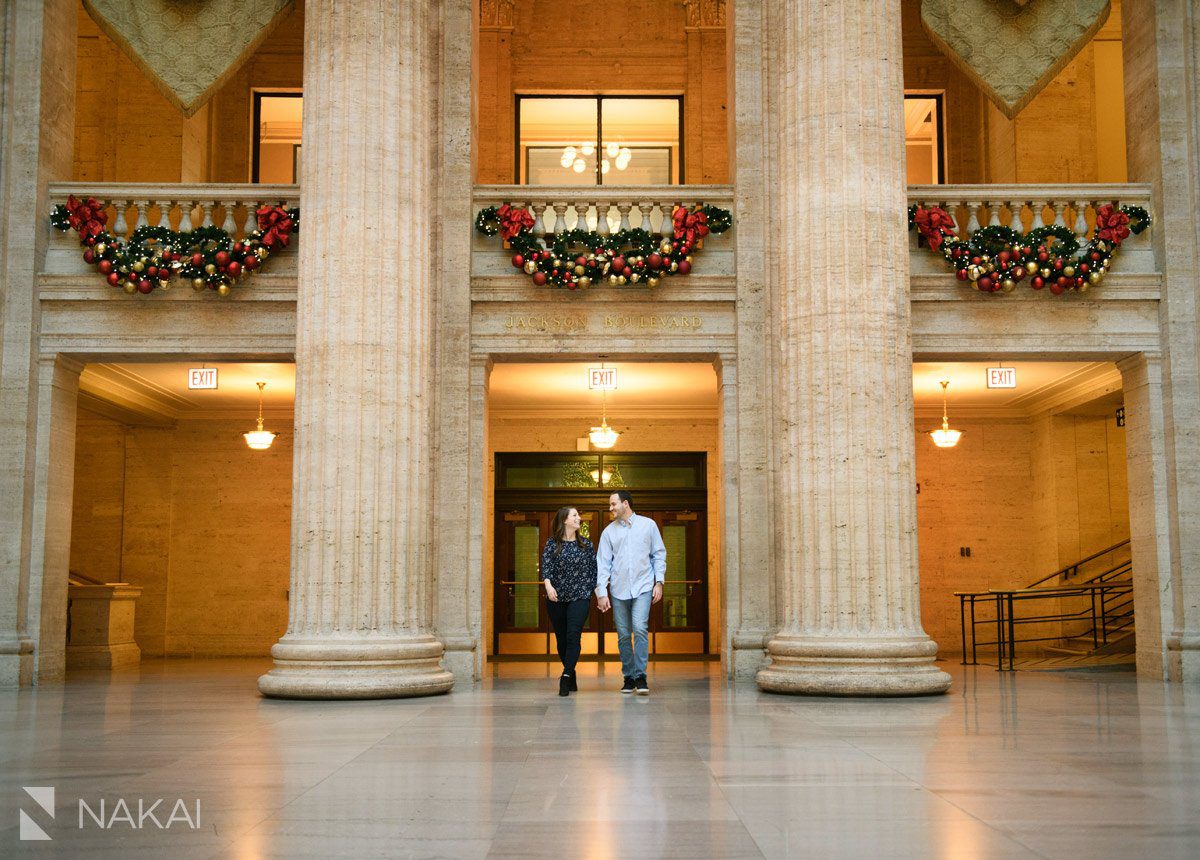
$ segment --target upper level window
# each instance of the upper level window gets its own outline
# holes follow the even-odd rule
[[[944,97],[939,93],[904,93],[907,178],[908,184],[938,184],[944,182],[945,170],[945,156],[942,130],[943,126],[942,106]]]
[[[251,166],[251,181],[257,183],[292,184],[298,181],[301,150],[302,93],[296,92],[253,91],[253,146]]]
[[[682,173],[682,97],[596,96],[517,96],[517,127],[516,180],[519,184],[542,185],[656,185],[677,184]]]

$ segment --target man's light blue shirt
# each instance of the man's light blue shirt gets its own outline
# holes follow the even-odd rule
[[[627,522],[620,518],[613,521],[602,533],[597,554],[598,572],[596,594],[600,597],[608,596],[611,586],[611,597],[627,601],[652,590],[655,583],[664,581],[666,568],[666,548],[654,519],[633,514]]]

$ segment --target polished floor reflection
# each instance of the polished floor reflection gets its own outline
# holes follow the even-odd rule
[[[947,664],[956,684],[940,699],[883,700],[798,699],[758,693],[752,686],[727,687],[714,664],[653,664],[650,698],[628,697],[616,693],[620,670],[581,667],[580,693],[559,699],[553,674],[540,663],[493,666],[486,683],[431,699],[374,702],[282,702],[259,698],[254,683],[266,661],[147,661],[138,673],[73,675],[65,685],[0,695],[0,857],[1193,858],[1200,856],[1200,689],[1138,681],[1130,673],[1008,674]],[[154,817],[164,825],[176,801],[200,803],[200,827],[178,819],[162,830],[136,810],[164,798]],[[53,818],[22,790],[24,786],[54,786]],[[51,841],[19,841],[19,813],[22,810]],[[79,800],[95,812],[107,800],[104,830],[86,815],[79,828]],[[132,814],[109,821],[122,798]]]

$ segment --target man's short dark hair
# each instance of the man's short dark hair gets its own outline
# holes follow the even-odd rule
[[[617,495],[620,501],[628,503],[632,509],[632,494],[627,490],[615,490],[611,495]]]

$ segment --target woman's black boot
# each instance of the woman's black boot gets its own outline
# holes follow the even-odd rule
[[[577,675],[574,671],[570,675],[570,689],[573,693],[578,691],[577,680]]]
[[[565,674],[560,676],[559,689],[559,696],[564,697],[568,696],[572,688],[571,677]]]

